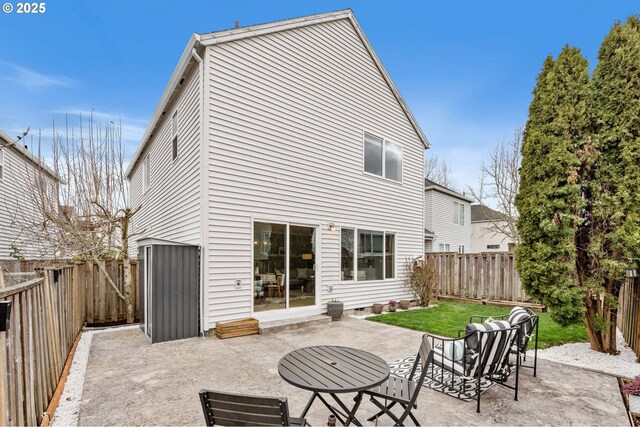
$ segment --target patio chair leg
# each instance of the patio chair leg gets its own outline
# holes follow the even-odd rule
[[[378,412],[378,413],[371,417],[366,420],[368,421],[372,421],[376,418],[384,414],[386,412],[382,410]],[[386,410],[389,410],[398,402],[392,402],[389,406],[385,407],[388,409]],[[372,396],[371,401],[375,400],[374,399]]]
[[[414,406],[413,405],[409,406],[406,405],[401,403],[402,408],[403,407],[404,411],[403,415],[399,418],[399,421],[395,424],[398,425],[404,425],[404,421],[408,415],[409,418],[410,417],[416,426],[420,426],[420,424],[411,411],[412,410]]]
[[[383,413],[389,416],[394,422],[394,423],[398,423],[399,421],[398,417],[395,416],[389,409],[390,407],[394,405],[390,405],[389,407],[386,407],[382,404],[376,399],[372,397],[371,402],[375,404],[382,412]]]
[[[476,385],[477,394],[476,399],[477,397],[477,407],[476,412],[479,413],[480,413],[480,390],[481,392],[480,385],[481,378],[480,376],[477,380],[477,387]]]

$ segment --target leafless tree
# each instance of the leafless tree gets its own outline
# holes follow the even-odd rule
[[[494,206],[504,215],[500,217],[487,217],[489,224],[486,233],[503,234],[518,244],[520,240],[516,225],[518,214],[515,204],[515,198],[519,188],[520,177],[519,172],[521,161],[521,152],[523,132],[523,127],[518,127],[510,140],[498,143],[491,151],[489,163],[482,162],[481,167],[481,175],[477,188],[468,187],[470,195],[480,204]]]
[[[133,322],[131,263],[129,256],[129,242],[134,235],[130,227],[132,218],[140,209],[128,206],[128,184],[125,177],[121,125],[112,121],[104,125],[96,124],[90,115],[86,129],[81,115],[79,132],[65,123],[64,135],[53,133],[51,169],[62,179],[58,181],[49,179],[42,173],[33,173],[30,180],[31,192],[38,216],[23,216],[23,222],[38,217],[38,222],[26,227],[41,247],[47,245],[59,256],[88,260],[97,264],[118,296],[126,305],[128,323]],[[107,259],[122,259],[124,268],[124,294],[118,287],[106,269]],[[45,165],[45,160],[41,152],[42,138],[39,134],[38,158]]]
[[[444,160],[440,160],[438,156],[434,154],[429,157],[425,160],[424,174],[425,178],[438,184],[453,190],[457,190],[457,185],[452,176],[452,169]]]

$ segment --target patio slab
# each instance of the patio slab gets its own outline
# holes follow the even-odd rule
[[[223,391],[288,397],[292,416],[301,412],[311,394],[285,383],[278,375],[277,364],[280,358],[292,350],[309,345],[343,345],[370,351],[390,362],[414,354],[419,346],[421,333],[405,329],[363,320],[348,319],[337,322],[269,335],[257,335],[221,340],[214,337],[200,338],[150,345],[139,330],[129,329],[93,335],[80,412],[80,425],[204,425],[204,419],[197,394],[202,387]],[[420,393],[416,415],[423,425],[628,425],[628,420],[615,378],[539,359],[538,377],[534,378],[529,370],[522,370],[519,401],[514,401],[512,391],[496,385],[483,394],[481,413],[475,413],[475,402],[464,402],[426,388]],[[329,411],[316,401],[307,418],[312,425],[326,425]],[[375,412],[373,405],[366,399],[357,414],[362,421]],[[379,425],[390,424],[390,418],[380,418]]]

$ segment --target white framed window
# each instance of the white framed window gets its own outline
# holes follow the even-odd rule
[[[402,182],[403,162],[403,150],[402,145],[384,138],[381,138],[365,132],[363,141],[364,165],[364,172],[375,175],[398,182]]]
[[[1,148],[0,150],[0,180],[3,180],[4,178],[4,152]]]
[[[172,160],[176,160],[178,156],[178,111],[176,110],[172,116],[171,121],[172,135],[171,139],[172,143]]]
[[[396,234],[388,232],[347,228],[341,228],[341,281],[361,281],[394,279],[396,275]]]
[[[490,250],[498,250],[500,249],[500,245],[498,244],[489,244],[488,246],[487,244],[487,249]]]
[[[465,253],[465,249],[464,245],[459,245],[458,251],[460,254],[464,254]]]
[[[450,244],[446,244],[440,243],[439,246],[439,252],[450,252]]]
[[[150,165],[150,154],[149,154],[144,158],[143,163],[143,192],[146,192],[150,187],[150,178],[151,174]]]
[[[465,207],[463,203],[455,202],[453,202],[454,207],[453,205],[454,215],[453,220],[454,224],[463,225],[464,225]]]

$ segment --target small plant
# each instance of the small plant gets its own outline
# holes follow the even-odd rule
[[[388,303],[388,304],[390,308],[393,307],[397,307],[397,301],[395,300],[390,300]]]
[[[623,384],[622,390],[624,393],[634,395],[640,395],[640,376],[637,376],[633,381],[624,385]]]
[[[437,268],[433,260],[426,260],[422,257],[418,257],[413,259],[409,258],[404,262],[405,281],[405,285],[413,294],[419,305],[423,307],[428,307],[438,276]]]

